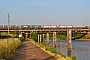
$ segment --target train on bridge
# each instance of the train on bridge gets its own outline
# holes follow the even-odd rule
[[[81,29],[79,28],[83,29],[87,29],[89,27],[84,26],[86,27],[75,27],[72,25],[11,25],[9,26],[10,28],[9,29],[13,30],[14,29],[25,29],[38,28],[76,28],[79,29],[77,28]],[[0,30],[4,30],[8,29],[8,26],[9,25],[0,25]]]

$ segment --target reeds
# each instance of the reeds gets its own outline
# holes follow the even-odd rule
[[[13,57],[16,51],[16,49],[19,48],[17,47],[21,45],[21,41],[19,39],[15,38],[9,38],[7,39],[0,39],[0,59],[8,59]]]

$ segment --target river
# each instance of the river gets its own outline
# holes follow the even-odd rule
[[[74,54],[77,58],[77,60],[90,60],[90,42],[86,41],[79,41],[73,40],[72,43],[72,57]],[[57,43],[56,48],[56,49],[59,53],[60,52],[65,55],[67,56],[67,41],[65,40],[57,40],[56,45]]]

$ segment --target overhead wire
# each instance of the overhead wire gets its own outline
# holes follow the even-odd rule
[[[6,17],[0,9],[0,16],[1,14],[0,19],[1,22],[6,22],[5,19],[6,21]],[[0,24],[1,24],[1,23],[0,22]]]
[[[1,10],[0,9],[0,13],[4,18],[5,16]]]

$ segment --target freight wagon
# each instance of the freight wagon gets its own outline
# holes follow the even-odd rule
[[[43,25],[42,28],[57,28],[57,25]]]
[[[42,28],[42,25],[31,25],[31,28]]]
[[[22,25],[21,24],[20,29],[24,30],[27,29],[32,27],[29,25]]]
[[[9,28],[11,30],[15,29],[15,25],[10,25]],[[8,30],[6,29],[8,29],[8,25],[4,25],[3,28],[4,29]]]
[[[3,28],[3,25],[0,25],[0,30],[4,29]]]
[[[73,28],[73,25],[59,25],[58,28]]]

